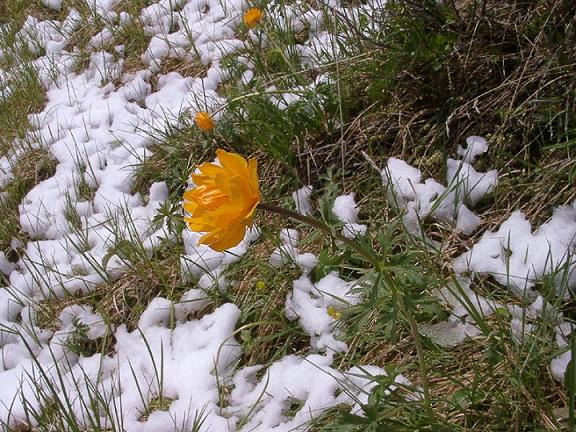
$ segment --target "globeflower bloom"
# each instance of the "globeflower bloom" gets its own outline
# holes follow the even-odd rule
[[[214,128],[215,124],[214,120],[212,118],[209,113],[203,111],[199,111],[196,115],[194,120],[197,127],[206,132],[208,132]]]
[[[220,164],[206,162],[197,167],[200,173],[190,175],[196,187],[184,193],[184,208],[190,215],[184,218],[191,231],[207,233],[200,238],[199,243],[207,245],[217,251],[223,251],[239,244],[244,237],[247,227],[253,227],[253,214],[260,201],[260,194],[258,182],[257,163],[255,159],[247,160],[238,154],[219,149],[215,152]]]
[[[245,13],[243,17],[243,21],[245,25],[249,28],[254,28],[261,20],[263,16],[263,12],[260,9],[256,8],[249,8]]]

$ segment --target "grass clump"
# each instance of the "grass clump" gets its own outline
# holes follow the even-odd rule
[[[241,279],[225,295],[223,300],[236,304],[241,311],[238,327],[245,327],[240,336],[244,349],[243,365],[269,364],[291,354],[305,353],[309,347],[309,338],[302,330],[296,321],[289,320],[284,313],[284,305],[286,297],[292,288],[292,281],[298,278],[298,273],[294,268],[278,269],[268,264],[268,258],[274,242],[269,238],[274,234],[268,233],[263,236],[265,240],[253,246],[242,260],[228,268],[226,272],[230,279]]]
[[[485,136],[491,144],[490,153],[480,164],[513,173],[508,184],[496,191],[504,190],[507,198],[497,201],[507,206],[494,209],[501,215],[508,213],[510,202],[534,215],[539,211],[533,207],[543,202],[567,203],[574,197],[569,188],[569,176],[564,176],[552,190],[539,179],[540,173],[558,171],[569,174],[575,164],[567,151],[575,122],[571,90],[576,54],[569,35],[573,33],[574,11],[561,1],[551,2],[502,3],[490,5],[486,2],[467,2],[447,6],[432,2],[389,2],[379,11],[381,20],[377,29],[360,32],[360,26],[343,17],[343,24],[349,35],[340,46],[347,56],[361,56],[370,53],[370,60],[353,62],[340,68],[347,116],[356,126],[349,136],[348,148],[363,149],[376,156],[396,156],[415,160],[428,175],[441,178],[444,174],[443,162],[468,135]],[[532,184],[531,196],[538,195],[539,200],[532,200],[524,193],[526,184]],[[369,15],[359,15],[359,24],[367,20]]]
[[[6,84],[0,83],[0,128],[3,132],[0,136],[0,156],[5,155],[11,147],[15,139],[24,137],[29,128],[28,115],[34,113],[41,111],[45,103],[45,91],[37,76],[36,71],[28,67],[24,67],[20,72],[17,79],[8,81]]]
[[[38,149],[31,149],[20,156],[13,169],[14,179],[2,190],[3,194],[0,204],[0,210],[3,215],[3,222],[0,226],[0,250],[4,252],[8,256],[14,258],[13,240],[17,240],[23,245],[22,241],[26,240],[26,236],[21,230],[19,220],[19,214],[18,207],[24,196],[35,186],[42,181],[47,179],[54,175],[56,167],[56,162],[52,155],[44,150]]]

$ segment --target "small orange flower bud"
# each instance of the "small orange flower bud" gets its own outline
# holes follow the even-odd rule
[[[243,17],[243,21],[245,25],[249,28],[254,28],[261,20],[263,16],[263,12],[260,9],[256,8],[250,8],[250,9],[246,11]]]
[[[196,114],[195,119],[195,123],[197,127],[206,132],[208,132],[214,128],[215,124],[214,120],[212,118],[209,113],[202,111],[201,111]]]

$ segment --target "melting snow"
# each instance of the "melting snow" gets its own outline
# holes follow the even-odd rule
[[[122,45],[112,52],[98,51],[113,43],[116,30],[134,21],[127,12],[116,13],[118,0],[91,0],[86,5],[108,24],[90,39],[89,66],[77,73],[78,50],[69,47],[72,34],[82,24],[80,14],[73,8],[62,22],[29,17],[17,35],[18,43],[26,46],[37,58],[10,71],[0,70],[0,97],[7,99],[24,68],[34,68],[47,91],[44,111],[28,116],[31,127],[25,139],[16,139],[10,152],[0,159],[0,188],[13,181],[13,167],[30,147],[45,150],[57,160],[56,174],[34,187],[19,204],[20,224],[29,238],[23,258],[13,264],[0,252],[0,272],[8,278],[9,285],[0,291],[0,422],[12,426],[30,419],[26,412],[38,412],[48,399],[59,399],[84,428],[94,423],[127,431],[190,430],[195,419],[205,419],[201,430],[231,431],[236,429],[262,431],[291,431],[343,402],[359,413],[379,377],[387,373],[377,366],[356,366],[345,372],[332,367],[333,353],[346,351],[334,313],[363,300],[352,281],[346,281],[333,271],[314,284],[309,275],[319,261],[313,254],[299,252],[297,231],[284,229],[269,262],[277,267],[294,262],[302,272],[285,301],[285,313],[308,333],[313,353],[303,356],[288,356],[272,364],[242,367],[242,346],[235,340],[240,309],[227,303],[198,319],[193,315],[211,303],[206,291],[214,287],[224,292],[231,282],[225,278],[225,268],[242,257],[260,232],[250,229],[241,245],[221,254],[197,243],[199,234],[183,232],[185,254],[180,258],[182,280],[194,285],[175,302],[157,296],[140,316],[137,329],[112,328],[86,304],[66,307],[59,316],[59,328],[53,331],[38,328],[38,302],[89,291],[120,276],[131,264],[114,252],[123,240],[140,245],[148,257],[160,243],[177,239],[157,213],[169,195],[166,183],[153,183],[146,198],[132,191],[136,166],[148,156],[154,134],[178,123],[184,115],[220,109],[225,103],[216,90],[231,74],[221,63],[223,57],[249,49],[255,40],[264,47],[269,43],[259,30],[250,30],[245,41],[234,37],[248,3],[242,0],[164,1],[150,4],[139,13],[145,34],[152,37],[142,59],[148,68],[125,74]],[[532,234],[530,224],[517,212],[494,233],[486,232],[479,243],[454,262],[456,273],[489,274],[518,295],[530,295],[536,281],[557,270],[558,289],[575,285],[572,256],[576,229],[574,207],[557,208],[551,220]],[[464,203],[473,205],[495,188],[497,172],[478,173],[472,166],[475,157],[489,150],[485,139],[471,136],[458,152],[462,160],[447,160],[447,187],[431,179],[421,181],[420,171],[401,160],[390,158],[382,175],[392,198],[407,211],[403,219],[408,229],[420,236],[419,221],[430,216],[453,224],[463,233],[471,233],[479,226],[479,219]],[[324,16],[317,10],[300,13],[288,6],[283,15],[271,5],[269,19],[276,19],[281,29],[310,30],[310,40],[298,48],[303,63],[312,66],[339,56],[331,35],[322,31]],[[463,302],[445,290],[441,297],[453,308],[449,322],[421,328],[423,332],[442,345],[451,346],[479,333]],[[353,193],[336,198],[332,211],[344,225],[343,234],[349,238],[366,233],[366,226],[358,223],[358,212]],[[80,331],[92,342],[114,335],[115,343],[112,353],[81,357],[72,348]],[[207,69],[203,77],[185,77],[175,72],[159,74],[162,65],[171,57],[199,62]],[[536,302],[521,313],[513,308],[512,330],[520,342],[532,324],[523,325],[526,316],[533,320],[545,307]],[[485,316],[501,305],[474,294],[463,278],[464,293]],[[306,215],[313,213],[310,185],[293,194],[297,210]],[[566,347],[571,328],[558,313],[556,340],[560,348]],[[570,356],[569,350],[552,361],[552,374],[562,381]],[[282,108],[299,99],[294,93],[270,98]],[[238,56],[245,69],[241,82],[248,83],[255,75],[248,59]],[[387,391],[411,384],[399,374]],[[61,10],[61,0],[41,0],[46,7]],[[230,398],[221,401],[222,388],[231,388]],[[156,401],[163,400],[168,410],[153,409]],[[310,87],[330,78],[321,75]],[[83,187],[90,189],[91,197],[82,196]],[[290,413],[294,401],[299,408]],[[0,58],[9,54],[1,49]]]
[[[575,262],[572,258],[576,247],[576,209],[573,205],[555,208],[551,220],[540,226],[533,234],[531,224],[520,211],[514,212],[499,228],[496,232],[485,232],[480,240],[467,252],[456,259],[453,266],[457,274],[468,272],[473,274],[488,275],[509,288],[517,297],[536,297],[533,288],[537,280],[541,280],[545,275],[554,274],[558,291],[562,296],[567,297],[571,288],[576,284]]]
[[[412,235],[421,236],[421,224],[428,216],[455,225],[456,230],[468,235],[474,232],[480,224],[480,219],[466,206],[465,201],[474,204],[492,191],[497,181],[497,172],[493,170],[486,173],[479,173],[470,164],[476,155],[480,154],[487,150],[487,144],[480,137],[471,137],[467,140],[468,144],[467,152],[460,148],[459,153],[464,155],[464,160],[447,159],[447,187],[432,179],[422,180],[420,171],[401,160],[394,158],[390,158],[387,163],[387,167],[382,171],[382,177],[384,184],[389,186],[389,196],[390,200],[406,211],[403,220],[406,227]],[[485,143],[484,147],[477,143]]]
[[[332,209],[332,211],[339,221],[343,223],[342,234],[347,238],[352,239],[359,235],[362,236],[366,234],[367,226],[358,223],[358,219],[359,209],[355,202],[354,193],[350,193],[350,194],[338,196],[335,200]]]

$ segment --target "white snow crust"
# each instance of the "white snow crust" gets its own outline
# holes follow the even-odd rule
[[[362,236],[366,234],[367,226],[363,224],[358,224],[358,219],[359,209],[356,204],[354,197],[354,193],[350,193],[350,194],[338,196],[335,200],[332,209],[333,214],[337,217],[340,222],[344,223],[342,230],[342,234],[347,238],[352,239],[358,235]]]
[[[302,356],[289,355],[269,365],[242,366],[242,345],[237,341],[240,310],[228,302],[199,317],[211,304],[210,290],[225,292],[232,282],[225,277],[225,268],[241,259],[260,234],[255,226],[242,242],[227,252],[216,252],[198,243],[200,233],[183,232],[184,253],[180,258],[180,278],[191,287],[176,301],[157,296],[147,305],[135,328],[114,327],[88,305],[74,304],[61,310],[58,329],[41,329],[38,318],[41,301],[85,294],[120,277],[132,264],[118,250],[125,243],[139,246],[141,255],[149,258],[162,243],[181,241],[158,212],[170,194],[164,181],[152,184],[145,197],[133,191],[136,167],[150,155],[150,145],[169,128],[200,111],[215,112],[226,105],[217,88],[232,76],[221,60],[234,54],[245,69],[239,83],[248,87],[254,76],[254,65],[240,53],[256,41],[264,50],[269,44],[263,32],[252,28],[244,39],[236,37],[243,13],[250,5],[245,0],[160,0],[142,9],[138,17],[151,41],[142,56],[146,69],[128,72],[124,71],[124,46],[113,46],[119,29],[135,21],[115,0],[89,0],[86,5],[107,24],[82,47],[70,47],[71,35],[83,24],[81,14],[72,8],[61,22],[28,17],[15,38],[35,56],[34,60],[0,72],[0,98],[9,98],[23,73],[33,68],[47,93],[43,111],[29,115],[30,130],[0,160],[0,190],[14,181],[14,165],[31,149],[43,149],[57,161],[55,174],[30,190],[19,206],[21,228],[30,240],[25,245],[14,239],[13,248],[26,252],[14,263],[0,251],[0,280],[7,278],[7,285],[0,287],[0,423],[10,427],[35,421],[29,412],[40,412],[49,399],[61,402],[81,427],[89,428],[94,423],[130,432],[191,430],[195,419],[204,419],[200,431],[277,431],[306,430],[306,423],[343,402],[358,414],[384,370],[372,365],[357,365],[344,372],[333,365],[333,355],[349,349],[340,337],[338,314],[363,300],[357,281],[350,281],[333,271],[314,283],[311,275],[319,260],[315,255],[300,252],[298,231],[285,228],[268,262],[275,267],[294,264],[301,272],[286,297],[284,313],[310,336],[310,353]],[[543,277],[553,275],[559,293],[567,297],[576,283],[573,257],[576,231],[575,205],[556,208],[550,220],[534,231],[522,213],[516,212],[494,232],[486,232],[477,244],[453,262],[459,285],[442,288],[436,294],[452,313],[446,322],[421,327],[422,333],[440,345],[451,347],[482,334],[470,309],[485,317],[504,307],[511,313],[510,331],[517,344],[531,337],[539,318],[547,316],[554,320],[556,344],[566,350],[573,327],[558,310],[538,296],[535,286]],[[461,159],[447,159],[446,187],[431,178],[423,181],[421,172],[400,159],[390,158],[381,174],[391,199],[406,211],[403,221],[412,234],[421,236],[420,222],[428,216],[454,225],[456,230],[468,235],[477,229],[481,219],[469,209],[496,188],[497,171],[477,172],[473,160],[490,149],[485,139],[472,135],[457,152]],[[327,16],[311,8],[302,14],[297,5],[269,4],[266,18],[283,30],[310,32],[308,41],[295,47],[308,68],[339,59],[335,36],[325,31]],[[527,307],[501,304],[475,293],[471,287],[475,275],[491,276],[515,296],[532,301]],[[335,199],[332,212],[344,224],[342,234],[349,238],[366,234],[367,227],[358,222],[358,210],[353,193]],[[206,72],[187,78],[176,72],[160,73],[166,61],[174,58],[201,64]],[[99,342],[114,337],[112,352],[84,357],[73,347],[81,341]],[[293,193],[296,210],[305,215],[313,214],[310,185]],[[562,382],[571,357],[569,349],[551,361],[552,376]],[[275,93],[269,97],[281,109],[301,98],[293,92]],[[89,50],[88,67],[78,72],[79,49]],[[330,76],[320,75],[307,87],[292,89],[301,92],[330,81]],[[388,392],[411,385],[406,378],[398,374]],[[48,9],[62,10],[61,0],[41,0]],[[329,0],[327,7],[341,8],[339,1]],[[231,389],[229,397],[222,401],[223,388]],[[359,7],[369,11],[374,1]],[[3,48],[0,59],[11,54]]]
[[[488,145],[481,137],[469,137],[467,141],[468,145],[467,152],[460,148],[459,153],[464,156],[464,160],[447,159],[447,186],[443,186],[432,178],[422,181],[420,170],[397,158],[390,158],[385,169],[381,173],[384,184],[388,186],[389,200],[405,211],[403,218],[404,224],[411,234],[417,236],[422,236],[421,225],[426,218],[430,217],[453,225],[457,231],[467,235],[472,234],[480,224],[480,218],[469,209],[465,203],[475,204],[481,199],[493,191],[497,181],[497,171],[493,170],[486,173],[477,172],[471,165],[475,156],[488,150]]]
[[[292,197],[296,208],[296,211],[306,216],[312,216],[314,212],[313,207],[310,200],[310,197],[313,191],[313,187],[309,185],[303,187],[292,193]]]
[[[500,308],[510,311],[510,336],[517,343],[522,343],[536,331],[538,320],[545,317],[557,326],[556,343],[560,349],[566,349],[573,326],[556,307],[545,302],[534,288],[539,281],[551,276],[560,297],[569,298],[576,287],[576,263],[573,257],[576,247],[576,202],[571,205],[554,208],[551,219],[533,231],[531,224],[520,210],[513,212],[495,232],[485,231],[477,243],[452,262],[457,281],[434,293],[450,311],[448,319],[440,323],[420,325],[420,332],[439,345],[452,348],[472,338],[479,337],[483,333],[475,320],[492,315]],[[495,169],[484,173],[476,171],[472,165],[476,158],[489,150],[488,142],[480,136],[471,136],[466,139],[466,147],[458,146],[457,153],[463,160],[447,158],[447,187],[431,179],[423,181],[420,170],[399,159],[390,158],[381,174],[384,185],[388,187],[389,199],[404,211],[403,222],[410,233],[428,240],[421,227],[425,218],[430,217],[453,224],[455,229],[465,234],[472,234],[480,224],[480,218],[467,207],[466,203],[473,205],[491,193],[497,184],[498,173]],[[503,304],[478,294],[471,287],[476,276],[490,276],[519,299],[533,302],[524,307],[513,304]],[[569,349],[552,360],[550,367],[554,378],[562,382],[571,354]]]

